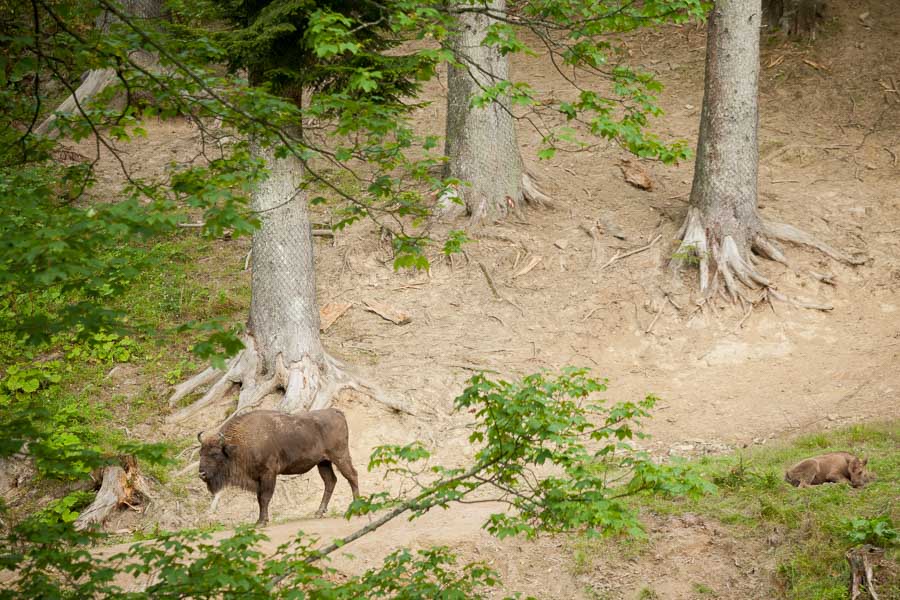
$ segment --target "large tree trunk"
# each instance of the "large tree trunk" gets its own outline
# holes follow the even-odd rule
[[[301,163],[292,154],[282,159],[275,158],[273,148],[255,147],[256,154],[266,160],[271,175],[253,194],[252,209],[261,219],[261,228],[254,234],[252,246],[252,297],[249,322],[250,333],[254,340],[261,370],[271,376],[287,372],[280,384],[286,390],[281,408],[289,412],[312,406],[326,370],[326,358],[319,334],[320,321],[316,298],[313,239],[305,196],[299,190],[303,171]]]
[[[199,409],[223,398],[234,383],[242,385],[236,414],[259,404],[265,396],[280,389],[285,393],[278,408],[287,412],[326,407],[342,376],[338,363],[326,355],[320,339],[315,279],[313,239],[305,196],[300,190],[303,171],[302,163],[292,155],[282,158],[275,158],[275,148],[252,144],[253,155],[266,161],[269,175],[252,194],[251,207],[262,222],[252,241],[252,295],[246,349],[232,359],[225,374],[209,368],[179,387],[172,399],[173,403],[194,389],[217,379],[205,396],[195,403],[171,416],[170,420],[179,421],[191,416]]]
[[[696,160],[684,244],[696,243],[701,269],[701,290],[706,292],[709,286],[707,263],[710,253],[724,275],[728,261],[743,262],[761,226],[756,208],[757,198],[758,155],[757,132],[758,126],[759,18],[759,0],[720,0],[709,16],[704,96]]]
[[[824,14],[825,0],[763,0],[763,19],[765,24],[772,28],[779,28],[790,36],[796,37],[803,35],[815,36],[815,31],[817,23]]]
[[[56,130],[50,130],[58,115],[71,114],[84,108],[84,103],[104,90],[115,78],[115,71],[111,69],[93,69],[84,75],[81,83],[74,93],[67,98],[42,122],[34,129],[35,133],[53,137],[57,135]],[[164,17],[166,11],[163,0],[120,0],[121,7],[125,14],[135,19],[139,24],[143,24],[147,21],[160,19]],[[103,33],[108,32],[111,25],[120,21],[117,17],[108,11],[104,11],[96,20],[95,27]],[[151,56],[143,54],[138,59],[143,63],[150,63],[154,62]]]
[[[742,297],[738,283],[772,292],[773,285],[753,266],[752,249],[762,256],[787,264],[786,258],[771,239],[776,239],[813,246],[834,258],[853,264],[861,262],[831,248],[792,226],[762,221],[757,210],[758,148],[758,93],[760,0],[718,0],[709,17],[704,96],[696,161],[688,214],[679,236],[682,242],[673,259],[674,266],[695,262],[700,266],[700,290],[706,298],[716,291],[720,279],[732,300]]]
[[[465,182],[455,193],[465,206],[460,206],[443,199],[441,209],[446,215],[467,211],[475,222],[500,219],[520,207],[524,201],[539,203],[550,201],[537,188],[525,170],[518,146],[514,119],[507,99],[501,98],[487,106],[478,109],[470,104],[472,97],[482,93],[483,89],[509,79],[509,59],[495,48],[482,45],[488,28],[495,21],[489,13],[498,14],[506,12],[506,0],[489,0],[482,11],[470,10],[459,14],[458,30],[451,39],[452,50],[461,67],[450,65],[448,75],[448,95],[445,154],[448,158],[446,175]],[[478,7],[465,5],[468,10]]]
[[[282,158],[275,158],[275,148],[253,144],[252,153],[266,162],[270,176],[252,193],[251,207],[262,222],[252,241],[251,306],[245,348],[229,362],[224,373],[211,367],[178,386],[169,401],[171,406],[198,388],[212,384],[203,397],[168,417],[170,422],[184,421],[201,409],[223,400],[235,383],[241,386],[237,407],[230,418],[260,404],[265,397],[279,390],[284,391],[278,408],[286,412],[327,408],[338,390],[349,387],[366,393],[395,410],[410,412],[403,404],[386,397],[376,388],[346,373],[342,364],[326,353],[320,339],[320,318],[316,296],[313,237],[305,195],[299,190],[303,172],[303,164],[292,155]]]

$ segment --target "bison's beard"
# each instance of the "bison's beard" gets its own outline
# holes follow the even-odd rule
[[[205,481],[207,488],[212,495],[219,493],[226,485],[226,477],[224,473],[220,473],[212,476]]]
[[[228,483],[228,470],[219,468],[210,473],[208,468],[206,472],[207,479],[202,480],[211,495],[215,495],[222,491],[222,490]]]
[[[226,487],[234,487],[243,489],[254,492],[258,492],[258,481],[248,476],[238,463],[229,462],[222,465],[216,465],[214,469],[209,469],[205,471],[208,478],[204,481],[210,493],[215,495],[221,491]]]

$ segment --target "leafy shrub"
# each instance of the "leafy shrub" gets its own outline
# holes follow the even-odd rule
[[[849,519],[844,522],[844,535],[852,544],[870,544],[886,548],[898,544],[898,532],[890,516],[884,515],[878,517]]]
[[[127,336],[122,336],[116,333],[101,331],[91,335],[86,342],[69,344],[66,348],[66,358],[72,360],[82,360],[107,364],[116,363],[121,363],[130,361],[138,345],[135,340]]]
[[[72,523],[77,519],[80,513],[78,511],[89,504],[93,498],[95,494],[85,491],[77,491],[69,494],[59,499],[51,501],[48,505],[29,518],[45,525],[51,525],[59,523],[67,524]]]

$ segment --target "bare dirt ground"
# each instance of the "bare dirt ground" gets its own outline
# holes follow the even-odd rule
[[[675,277],[667,266],[686,207],[693,165],[666,166],[643,161],[655,185],[649,193],[627,185],[617,164],[627,154],[614,145],[538,163],[534,156],[540,139],[524,122],[519,130],[523,156],[555,201],[553,210],[529,210],[519,218],[485,228],[451,264],[434,252],[431,273],[394,273],[389,252],[366,223],[317,245],[319,303],[341,299],[356,305],[323,335],[328,350],[414,409],[415,415],[395,414],[364,396],[348,392],[337,401],[350,421],[352,450],[359,468],[375,445],[423,440],[444,464],[463,464],[475,451],[467,442],[469,418],[452,412],[453,400],[476,369],[512,376],[577,363],[610,380],[610,399],[633,399],[652,392],[664,399],[647,429],[654,435],[647,447],[662,455],[717,451],[854,422],[900,417],[900,110],[900,23],[889,0],[836,4],[815,44],[768,43],[762,56],[760,206],[765,217],[802,227],[835,247],[870,257],[864,266],[849,268],[807,248],[786,248],[794,270],[769,262],[762,267],[784,293],[834,307],[826,312],[763,303],[749,315],[720,301],[713,310],[695,311],[695,272]],[[603,556],[586,570],[573,569],[570,545],[562,538],[496,541],[479,529],[490,507],[479,506],[434,513],[416,523],[398,522],[347,549],[358,558],[337,560],[338,567],[359,571],[398,545],[446,544],[468,559],[487,559],[503,574],[504,592],[520,591],[548,598],[633,597],[646,585],[665,598],[697,598],[696,582],[707,585],[724,598],[772,597],[772,567],[758,541],[730,539],[721,527],[696,517],[648,522],[652,549],[635,557]],[[691,25],[631,36],[632,60],[657,73],[666,86],[660,101],[666,113],[655,126],[661,136],[696,141],[701,103],[705,36],[702,28]],[[311,519],[322,491],[318,474],[280,479],[271,510],[277,523],[267,530],[277,544],[301,529],[328,537],[349,531],[363,520]],[[226,493],[214,518],[206,514],[208,494],[191,472],[182,494],[167,496],[145,516],[170,529],[216,521],[229,526],[255,519],[255,499],[240,491]],[[180,122],[149,124],[149,140],[132,148],[132,163],[151,170],[192,151],[195,132]],[[529,81],[548,98],[571,94],[543,56],[514,62],[514,77]],[[143,436],[174,438],[217,426],[228,407],[206,410],[190,427],[165,430],[157,422],[145,426]],[[443,134],[442,86],[436,82],[428,92],[437,100],[418,117],[422,132]],[[399,327],[359,308],[364,300],[382,301],[410,313],[412,322]],[[222,242],[234,263],[222,286],[249,279],[242,263],[249,241]],[[360,469],[364,492],[393,487],[398,483]],[[604,232],[592,262],[592,240],[579,226],[599,223]],[[349,502],[349,488],[341,478],[331,507],[338,512]],[[661,235],[651,248],[600,269],[614,255],[646,244]],[[479,265],[484,266],[507,301],[495,298]],[[809,276],[809,271],[834,274],[834,287]],[[541,259],[529,273],[515,276],[533,257]],[[610,222],[624,234],[625,240],[610,235]]]

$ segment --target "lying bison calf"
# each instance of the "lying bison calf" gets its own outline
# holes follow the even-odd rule
[[[853,487],[861,487],[870,479],[865,468],[868,459],[861,459],[851,454],[844,452],[835,452],[804,460],[787,470],[785,480],[795,486],[804,487],[830,482],[835,483],[849,481]]]
[[[273,494],[278,475],[303,474],[317,466],[325,485],[322,501],[316,514],[320,516],[324,515],[336,484],[337,479],[332,468],[333,463],[350,484],[354,499],[358,497],[358,475],[352,464],[348,444],[348,427],[344,414],[334,408],[292,415],[276,411],[254,411],[239,415],[223,426],[219,432],[204,436],[202,432],[197,435],[201,443],[199,474],[212,494],[217,494],[226,486],[239,487],[256,493],[259,507],[258,525],[268,523],[268,507]]]

